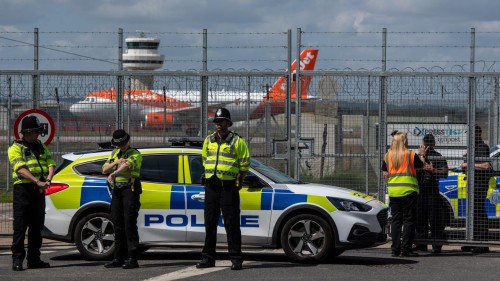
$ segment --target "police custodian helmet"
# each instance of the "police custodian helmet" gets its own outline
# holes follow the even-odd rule
[[[37,117],[33,115],[28,115],[22,119],[21,126],[21,133],[25,134],[24,133],[36,131],[40,132],[43,130],[43,126],[40,123]]]
[[[226,120],[230,122],[230,126],[232,126],[231,116],[229,111],[225,108],[220,108],[216,111],[215,116],[215,117],[213,121],[214,123],[221,120]]]

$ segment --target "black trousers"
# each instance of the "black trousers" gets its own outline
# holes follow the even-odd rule
[[[203,259],[216,260],[217,227],[221,211],[227,236],[229,258],[233,261],[242,261],[243,257],[241,249],[240,209],[240,201],[239,190],[235,185],[235,181],[223,181],[211,179],[207,181],[205,192],[205,198],[204,215],[206,236],[204,246],[202,252]]]
[[[111,212],[111,220],[114,224],[115,236],[115,247],[114,258],[122,261],[128,258],[137,259],[138,252],[139,238],[137,224],[138,213],[141,205],[140,200],[140,195],[137,191],[133,192],[131,188],[116,188],[112,191]]]
[[[392,245],[391,247],[392,251],[397,253],[401,252],[407,252],[411,251],[412,246],[415,234],[416,207],[417,205],[417,193],[414,192],[409,195],[402,197],[390,197],[390,204],[392,219],[391,225],[392,241]]]
[[[474,208],[473,217],[473,239],[477,241],[482,241],[489,240],[488,233],[488,217],[486,212],[485,203],[485,198],[487,197],[488,185],[486,182],[476,182],[474,185],[474,200],[473,204]]]
[[[27,183],[25,184],[15,184],[13,192],[13,211],[14,215],[13,230],[13,240],[11,248],[13,262],[21,262],[25,259],[26,255],[24,244],[26,230],[28,230],[28,242],[27,261],[38,261],[40,258],[40,250],[42,243],[42,238],[41,233],[43,229],[45,217],[45,196],[44,192],[40,192],[37,186],[31,183]]]
[[[445,228],[444,213],[443,207],[440,200],[440,194],[437,186],[428,186],[420,185],[420,192],[417,199],[417,208],[416,231],[416,239],[444,239],[443,233]],[[429,235],[429,230],[430,232],[430,238]]]

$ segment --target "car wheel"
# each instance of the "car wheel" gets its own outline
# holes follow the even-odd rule
[[[107,213],[99,212],[97,213],[89,214],[79,221],[76,227],[75,234],[75,241],[77,248],[84,258],[90,260],[107,260],[112,258],[115,247],[115,234],[114,227],[110,219],[110,215]]]
[[[284,251],[288,258],[295,262],[319,262],[330,256],[330,255],[334,249],[333,232],[329,224],[319,216],[310,214],[302,214],[292,217],[284,226],[281,233],[281,244]]]

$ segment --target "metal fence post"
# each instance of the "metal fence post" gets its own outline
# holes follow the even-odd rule
[[[468,132],[467,167],[467,201],[466,214],[467,212],[466,221],[466,240],[469,241],[473,240],[474,224],[474,191],[475,187],[474,182],[475,172],[474,174],[475,157],[474,159],[475,151],[475,142],[476,108],[476,79],[473,75],[474,71],[475,55],[475,29],[471,28],[470,57],[470,66],[468,108],[468,126],[469,134]]]
[[[208,60],[207,54],[208,44],[208,38],[207,29],[203,29],[203,35],[202,58],[202,71],[203,73],[201,79],[201,122],[200,126],[201,130],[201,137],[205,137],[208,133],[208,121],[207,123],[208,117],[208,77],[205,73],[208,69],[207,59]]]
[[[386,71],[386,63],[387,41],[387,28],[383,28],[382,37],[382,75],[380,78],[380,87],[379,110],[379,117],[378,144],[379,144],[378,151],[378,159],[379,167],[382,167],[383,158],[385,154],[387,142],[387,135],[386,131],[387,127],[387,97],[386,78],[387,80]],[[378,188],[378,200],[385,202],[386,186],[383,174],[379,171]]]
[[[116,104],[116,128],[123,129],[124,122],[123,117],[123,102],[124,98],[123,93],[123,76],[121,73],[117,75]],[[123,69],[123,29],[119,27],[118,32],[118,71],[121,72]]]
[[[300,66],[301,39],[301,29],[297,27],[297,42],[296,46],[297,46],[296,58],[295,77],[296,100],[295,109],[296,124],[295,133],[295,165],[294,178],[298,180],[300,179],[300,171],[299,167],[300,155],[299,147],[301,135],[300,104],[301,89]]]
[[[291,158],[291,90],[292,72],[291,68],[292,60],[292,33],[290,28],[287,32],[287,67],[288,71],[287,80],[285,108],[286,130],[286,142],[287,144],[286,151],[287,156],[286,157],[286,174],[290,176],[292,163]]]
[[[36,72],[32,77],[32,108],[38,108],[39,103],[40,91],[39,93],[40,87],[39,78],[39,74]],[[34,45],[33,43],[34,49],[34,71],[38,71],[39,69],[39,33],[38,28],[34,28]]]

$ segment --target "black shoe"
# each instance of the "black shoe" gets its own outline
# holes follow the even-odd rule
[[[405,251],[401,253],[401,256],[404,257],[418,257],[419,255],[419,254],[412,251]]]
[[[428,245],[417,245],[411,249],[413,250],[411,251],[421,251],[426,252],[428,251],[427,246]]]
[[[136,259],[131,259],[133,258],[126,260],[122,267],[124,269],[131,269],[138,268],[139,266],[139,265]]]
[[[36,260],[38,261],[28,261],[27,264],[28,269],[48,268],[50,268],[50,264],[41,260]]]
[[[121,266],[125,263],[123,261],[116,259],[114,259],[110,262],[105,264],[104,267],[107,268],[116,268],[123,267]]]
[[[489,252],[489,248],[487,247],[474,247],[471,251],[471,252],[476,254],[487,253]]]
[[[206,268],[215,267],[215,261],[213,260],[203,259],[198,263],[196,264],[196,268],[200,269],[201,268]]]
[[[471,252],[474,247],[468,246],[462,246],[461,249],[462,251],[467,252]]]
[[[434,254],[440,254],[442,251],[442,247],[440,246],[433,246],[431,252]]]
[[[231,271],[232,270],[241,270],[242,268],[242,264],[243,262],[239,260],[234,260],[236,261],[232,261]]]
[[[13,262],[12,269],[14,271],[23,271],[24,269],[23,270],[23,266],[22,262]]]
[[[392,257],[398,257],[400,254],[400,252],[398,251],[392,251],[391,254]]]

